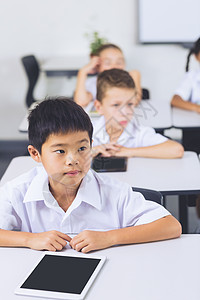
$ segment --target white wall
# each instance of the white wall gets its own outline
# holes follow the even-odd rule
[[[187,50],[175,45],[139,45],[137,41],[137,0],[95,0],[28,0],[8,0],[0,2],[0,34],[1,40],[0,57],[0,138],[5,136],[5,122],[10,124],[15,115],[18,123],[22,117],[25,111],[24,101],[27,85],[26,77],[23,70],[20,60],[21,56],[34,53],[41,62],[51,56],[78,55],[88,55],[89,51],[89,43],[84,34],[97,30],[111,42],[118,44],[123,50],[127,59],[127,68],[134,68],[140,70],[142,77],[142,85],[150,89],[152,97],[169,101],[184,72]],[[48,93],[52,93],[59,94],[68,93],[69,84],[66,78],[58,78],[50,79],[42,78],[37,91],[38,96]],[[10,114],[8,118],[5,114],[4,109],[9,106]],[[47,87],[47,92],[42,87]],[[72,80],[72,86],[76,82]]]

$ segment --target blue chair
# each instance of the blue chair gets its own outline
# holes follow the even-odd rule
[[[28,88],[26,96],[26,105],[28,108],[32,105],[31,104],[37,101],[34,97],[33,95],[35,86],[38,80],[40,71],[39,65],[34,55],[29,55],[21,58],[22,63],[24,67],[28,80]]]
[[[162,194],[158,191],[149,189],[141,188],[132,187],[132,190],[136,192],[140,192],[144,197],[146,200],[150,200],[162,205],[163,203],[163,198]]]

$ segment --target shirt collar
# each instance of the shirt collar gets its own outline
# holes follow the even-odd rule
[[[98,141],[101,144],[106,144],[110,142],[108,133],[107,133],[105,124],[105,120],[104,116],[101,116],[95,124],[94,122],[94,139]],[[129,122],[124,130],[118,139],[117,143],[121,144],[122,145],[126,144],[126,141],[131,138],[134,138],[135,136],[135,127],[137,127],[135,119],[134,120],[134,116],[130,122]]]
[[[49,191],[48,182],[48,176],[44,168],[42,167],[37,167],[37,173],[35,177],[33,179],[25,195],[24,200],[23,202],[25,203],[35,201],[45,200],[44,193],[42,192],[46,192]]]
[[[74,198],[74,202],[78,201],[76,202],[82,201],[98,209],[99,210],[101,210],[102,204],[100,194],[100,188],[98,183],[95,177],[95,173],[94,171],[90,169],[83,179],[75,199]]]
[[[38,174],[34,178],[31,183],[24,198],[24,203],[31,202],[39,201],[43,200],[48,207],[52,206],[59,207],[57,202],[51,193],[49,189],[49,182],[47,173],[43,167],[38,167]],[[101,201],[98,182],[97,181],[92,170],[89,170],[83,179],[76,196],[69,209],[71,210],[78,206],[82,202],[87,203],[100,210],[102,205],[101,206]]]

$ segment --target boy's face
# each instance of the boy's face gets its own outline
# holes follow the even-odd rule
[[[60,183],[67,187],[78,188],[83,178],[89,170],[91,163],[91,151],[90,140],[87,131],[79,131],[77,132],[62,133],[54,134],[50,135],[42,146],[41,154],[38,153],[39,159],[38,161],[42,163],[49,177],[50,186],[54,186],[55,184]]]
[[[100,58],[99,72],[101,72],[105,70],[113,69],[114,68],[121,69],[125,69],[125,61],[122,52],[117,49],[111,48],[109,48],[102,51],[99,56]]]
[[[102,100],[102,102],[100,102],[96,100],[95,103],[96,108],[98,112],[104,116],[106,123],[107,123],[114,128],[118,127],[119,128],[125,128],[131,120],[133,116],[134,110],[134,108],[136,104],[136,94],[135,89],[112,87],[114,88],[110,88],[106,91],[105,96]]]

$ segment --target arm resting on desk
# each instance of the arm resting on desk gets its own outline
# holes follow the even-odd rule
[[[172,216],[170,215],[147,224],[129,227],[120,229],[112,230],[105,232],[89,231],[87,230],[82,232],[73,238],[70,243],[71,247],[77,251],[81,251],[85,253],[89,252],[93,250],[102,249],[121,244],[130,244],[150,242],[168,239],[180,237],[182,230],[180,223]]]
[[[121,156],[130,157],[136,157],[157,158],[180,158],[184,155],[184,150],[183,146],[179,143],[175,141],[169,140],[168,140],[164,142],[163,143],[151,146],[144,147],[130,148],[124,147],[120,145],[115,145],[119,147],[118,151],[113,152],[111,149],[111,155],[121,157]]]
[[[171,101],[171,105],[174,107],[176,107],[182,109],[193,111],[200,113],[200,105],[187,101],[183,100],[179,95],[174,95]]]
[[[40,233],[20,232],[16,231],[12,231],[0,229],[0,246],[5,247],[27,247],[36,250],[47,250],[51,251],[62,250],[66,245],[68,240],[69,243],[72,239],[67,235],[61,232],[57,231],[49,231]]]

